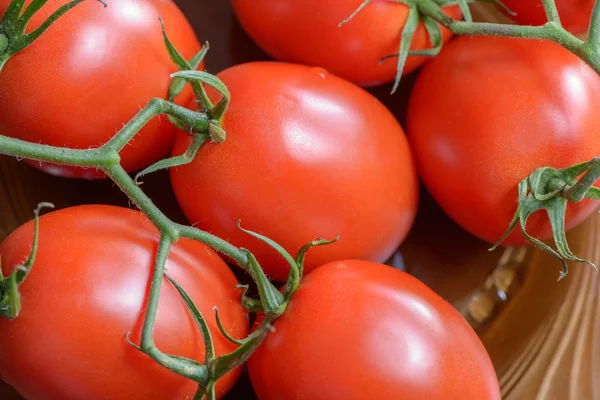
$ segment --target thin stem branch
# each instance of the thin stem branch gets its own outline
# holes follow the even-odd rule
[[[141,348],[146,352],[153,352],[156,348],[154,344],[153,335],[156,319],[161,288],[167,259],[173,242],[172,238],[168,235],[162,234],[160,238],[153,271],[147,309],[144,321],[141,339]]]
[[[154,98],[108,142],[103,147],[108,151],[120,152],[143,127],[151,120],[159,114],[166,114],[174,117],[180,120],[195,130],[207,132],[208,130],[209,120],[208,116],[204,113],[195,112],[184,107],[179,106],[171,102],[158,98]]]
[[[592,165],[580,179],[566,192],[565,197],[568,200],[572,202],[578,202],[585,198],[586,194],[589,190],[600,177],[600,158],[596,158],[592,161]]]
[[[551,18],[550,22],[540,26],[523,26],[497,23],[477,22],[468,22],[455,20],[445,14],[437,3],[433,0],[417,0],[417,6],[421,14],[432,18],[444,26],[456,35],[481,35],[536,39],[553,41],[582,59],[600,75],[600,31],[600,1],[597,2],[594,10],[597,23],[591,22],[590,36],[586,42],[576,37],[564,29],[559,23],[558,15],[554,15],[555,7],[552,0],[544,0],[545,8]],[[594,29],[598,31],[592,35]]]
[[[586,42],[592,47],[594,48],[596,52],[600,51],[600,1],[596,1],[594,5],[590,22],[590,25],[588,33],[588,37]]]
[[[560,18],[556,5],[555,0],[542,0],[543,5],[548,21],[551,22],[559,23],[560,25]]]
[[[18,139],[0,135],[0,154],[12,156],[18,158],[24,158],[37,161],[84,167],[95,167],[99,168],[105,165],[119,162],[119,154],[107,153],[98,148],[82,150],[50,146],[41,144],[28,142]]]

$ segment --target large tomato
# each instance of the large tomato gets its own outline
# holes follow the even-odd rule
[[[200,47],[194,32],[183,14],[171,0],[119,0],[110,2],[106,9],[97,1],[83,2],[62,17],[32,45],[9,60],[0,75],[0,133],[32,142],[75,148],[87,148],[97,146],[107,141],[153,97],[166,98],[170,82],[169,74],[177,69],[170,59],[163,40],[159,18],[163,19],[170,38],[186,58],[190,60]],[[129,171],[138,170],[168,154],[171,149],[176,130],[167,119],[155,118],[121,152],[123,167]],[[96,178],[102,175],[98,171],[48,165],[42,169],[54,174],[73,177]],[[50,0],[32,20],[28,30],[36,28],[58,7],[65,4],[66,0]],[[181,104],[186,104],[191,100],[192,92],[188,90],[178,99]],[[0,0],[0,16],[8,6],[11,0]]]
[[[399,2],[384,0],[374,0],[369,4],[349,22],[339,28],[338,24],[350,16],[365,0],[282,0],[275,2],[271,0],[232,0],[234,9],[241,24],[256,43],[267,53],[278,60],[322,67],[335,74],[362,85],[374,85],[392,81],[396,74],[396,59],[392,58],[380,63],[381,57],[398,53],[401,33],[408,16],[408,6]],[[411,46],[413,50],[427,48],[431,46],[426,30],[421,23],[413,38]],[[412,56],[408,60],[403,73],[411,72],[425,62],[428,58]],[[461,17],[458,7],[449,7],[446,12],[455,19]],[[448,30],[443,29],[443,40],[447,41],[452,35]]]
[[[561,168],[587,161],[600,154],[600,79],[595,72],[575,56],[552,42],[520,39],[483,37],[462,37],[450,43],[422,72],[413,90],[408,111],[408,131],[420,174],[426,186],[443,209],[459,224],[473,234],[489,242],[496,242],[507,228],[517,206],[517,184],[537,168],[545,166]],[[566,228],[573,227],[591,214],[597,204],[591,200],[568,206]],[[527,227],[530,234],[543,240],[551,237],[550,225],[544,212],[532,215]],[[524,245],[524,238],[517,228],[504,244]]]
[[[20,289],[22,294],[22,312],[15,320],[0,320],[0,376],[28,400],[68,400],[97,399],[130,400],[135,399],[156,400],[193,398],[198,385],[165,369],[127,343],[124,336],[131,330],[133,341],[139,343],[158,238],[158,233],[148,220],[137,211],[107,206],[81,206],[48,214],[40,219],[40,241],[36,260],[29,276]],[[167,272],[185,288],[208,320],[218,355],[236,349],[219,333],[211,308],[217,305],[226,327],[234,337],[245,337],[248,329],[247,318],[234,288],[237,282],[225,263],[209,248],[197,242],[182,239],[174,245],[167,263]],[[154,338],[159,349],[167,353],[203,361],[204,347],[201,334],[180,296],[173,286],[164,279]],[[32,223],[28,223],[17,230],[0,245],[3,272],[7,276],[17,264],[24,262],[31,248]],[[239,371],[233,371],[216,384],[220,397],[236,382]]]
[[[340,235],[338,243],[311,250],[306,259],[306,271],[330,261],[349,258],[383,261],[390,256],[407,234],[415,217],[418,200],[418,184],[408,143],[401,127],[391,113],[374,97],[362,89],[321,69],[289,64],[265,62],[238,65],[218,74],[231,91],[232,102],[222,122],[228,138],[223,144],[210,143],[203,145],[193,163],[171,170],[172,184],[180,204],[190,222],[253,252],[258,258],[268,275],[278,280],[285,280],[288,270],[287,263],[269,247],[239,230],[236,224],[240,218],[244,227],[261,233],[276,241],[293,254],[316,237],[332,239]],[[176,141],[174,153],[181,154],[191,142],[190,135],[182,131]]]
[[[302,282],[284,315],[275,322],[273,332],[249,360],[249,372],[253,386],[260,400],[300,399],[323,400],[401,399],[410,400],[453,399],[468,400],[500,400],[498,383],[492,363],[483,345],[471,327],[454,308],[417,279],[390,267],[363,261],[341,261],[320,267]]]
[[[561,22],[566,29],[575,34],[582,34],[587,32],[590,23],[590,19],[595,0],[556,0],[556,5],[560,16]],[[503,2],[509,9],[517,14],[513,18],[522,25],[542,25],[548,21],[542,4],[542,0],[503,0]]]

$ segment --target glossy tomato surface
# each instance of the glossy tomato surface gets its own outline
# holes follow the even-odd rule
[[[402,399],[407,400],[500,400],[498,383],[492,363],[482,343],[467,322],[452,306],[415,278],[388,266],[362,261],[342,261],[329,264],[317,269],[303,281],[284,315],[274,323],[274,330],[249,361],[249,372],[253,386],[260,400],[301,399],[322,400]]]
[[[289,267],[280,256],[266,245],[239,230],[236,223],[241,220],[243,227],[266,235],[295,255],[302,246],[317,237],[331,239],[341,236],[337,243],[311,250],[306,259],[306,272],[329,261],[351,258],[385,261],[405,237],[414,219],[418,201],[418,184],[411,154],[404,132],[392,114],[375,98],[364,90],[321,69],[282,63],[261,62],[235,66],[219,74],[231,92],[232,102],[222,124],[228,139],[222,144],[207,143],[203,146],[192,163],[171,170],[172,184],[180,204],[190,222],[254,253],[269,276],[278,280],[285,280]],[[190,145],[191,137],[182,131],[177,139],[174,152],[179,155]]]
[[[371,2],[350,21],[341,27],[337,26],[352,14],[365,0],[282,0],[278,1],[266,0],[232,0],[234,9],[241,24],[252,39],[267,53],[278,60],[321,67],[339,76],[362,85],[374,85],[392,81],[396,75],[397,58],[390,58],[381,63],[382,57],[398,53],[401,34],[408,16],[408,7],[403,3],[386,0],[375,0]],[[426,30],[421,23],[411,43],[411,49],[423,49],[431,46]],[[409,73],[424,63],[429,58],[410,56],[403,73]],[[461,13],[457,7],[448,7],[446,12],[452,17],[459,18]],[[451,36],[450,32],[443,28],[443,40],[447,41]]]
[[[84,399],[141,400],[192,399],[197,389],[197,384],[165,369],[127,343],[124,336],[131,331],[133,342],[139,343],[158,238],[158,233],[148,220],[137,211],[107,206],[80,206],[48,214],[40,219],[40,237],[37,258],[29,276],[21,287],[22,312],[15,320],[0,319],[0,375],[27,400],[80,400]],[[184,287],[208,321],[214,338],[217,354],[223,354],[236,348],[218,332],[212,307],[217,305],[226,328],[235,338],[247,335],[248,322],[234,287],[238,283],[222,259],[203,244],[182,239],[173,246],[166,267],[168,273]],[[202,337],[192,317],[175,288],[164,279],[154,337],[160,351],[203,361],[204,347]],[[3,273],[7,276],[14,267],[26,260],[32,244],[33,224],[29,223],[16,230],[0,246]],[[240,371],[233,371],[217,384],[220,398],[234,383]]]
[[[0,75],[0,133],[32,142],[75,148],[96,147],[107,141],[133,117],[154,97],[166,98],[170,81],[169,74],[177,70],[171,61],[163,41],[159,17],[163,18],[169,38],[188,60],[200,49],[195,33],[177,6],[170,0],[120,0],[108,2],[109,6],[105,8],[97,1],[84,1],[60,19],[32,45],[9,60]],[[170,152],[175,134],[175,129],[166,118],[154,118],[121,153],[123,167],[129,171],[141,169]],[[43,169],[51,173],[71,177],[96,178],[102,175],[97,171],[47,165]],[[50,0],[32,20],[29,30],[36,28],[55,10],[66,2],[62,0]],[[192,98],[191,90],[186,90],[178,100],[182,104],[187,104]],[[7,7],[11,0],[0,0],[0,15]]]
[[[473,234],[489,242],[496,242],[507,228],[516,210],[518,183],[539,167],[562,168],[590,160],[600,154],[600,79],[594,71],[569,52],[550,42],[519,39],[480,37],[461,37],[449,44],[445,50],[423,70],[414,87],[408,111],[408,131],[420,174],[426,186],[443,209],[459,224]],[[568,206],[566,222],[567,230],[579,223],[592,213],[598,202],[586,201]],[[552,236],[546,213],[537,213],[531,217],[527,227],[530,234],[543,240]],[[506,241],[507,246],[525,244],[521,232],[517,230]]]
[[[595,0],[557,0],[555,1],[563,27],[574,34],[582,34],[586,33],[589,27],[590,19]],[[506,0],[502,2],[517,15],[511,17],[523,25],[542,25],[548,21],[543,7],[542,0]]]

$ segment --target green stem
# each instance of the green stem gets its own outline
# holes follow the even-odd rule
[[[526,26],[481,22],[468,22],[455,20],[446,15],[434,0],[415,0],[420,13],[434,19],[451,31],[454,35],[478,35],[512,37],[546,40],[555,42],[579,57],[591,67],[600,75],[600,49],[598,45],[600,38],[600,2],[597,2],[594,10],[596,14],[591,25],[589,40],[584,42],[570,33],[560,26],[558,14],[554,15],[554,8],[551,0],[544,0],[546,11],[551,18],[550,22],[540,26]]]
[[[600,177],[600,158],[595,158],[592,165],[577,183],[576,183],[566,192],[564,197],[568,200],[572,202],[578,202],[582,200],[586,195],[589,190]]]
[[[154,98],[130,121],[108,142],[103,147],[110,151],[119,152],[151,119],[160,114],[166,114],[174,117],[180,120],[193,129],[206,132],[208,131],[209,119],[205,113],[196,112],[159,98]]]
[[[551,22],[555,22],[559,24],[560,24],[560,17],[554,0],[542,0],[543,5],[546,15],[548,21]]]
[[[597,52],[600,50],[598,47],[600,46],[600,1],[596,1],[594,5],[590,22],[590,25],[588,33],[588,37],[586,43]]]
[[[8,48],[9,40],[8,42],[8,37],[5,35],[0,33],[0,55],[4,54],[4,53]]]

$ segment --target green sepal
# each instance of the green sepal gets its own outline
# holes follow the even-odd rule
[[[441,27],[437,21],[430,17],[426,16],[423,19],[423,23],[428,33],[429,38],[433,48],[418,50],[411,50],[409,53],[410,56],[423,56],[434,57],[438,55],[442,48],[443,44],[443,40]]]
[[[407,20],[402,30],[396,70],[397,71],[391,93],[394,94],[398,88],[401,80],[405,65],[408,58],[413,36],[418,27],[420,20],[420,14],[416,6],[410,6],[409,9]]]
[[[350,16],[349,16],[338,24],[338,28],[340,28],[344,25],[349,22],[359,13],[370,3],[374,0],[365,0],[360,4],[358,8],[357,8],[352,12]]]
[[[279,291],[269,280],[260,266],[254,255],[249,251],[245,249],[241,249],[246,255],[248,259],[248,270],[250,274],[257,286],[262,305],[265,313],[269,315],[280,315],[283,311],[285,300],[284,296]]]
[[[517,209],[511,221],[507,230],[499,241],[489,250],[494,250],[506,239],[516,226],[520,225],[521,231],[526,240],[557,258],[561,263],[563,267],[558,279],[564,278],[568,272],[568,265],[567,261],[584,262],[596,269],[595,265],[589,261],[575,256],[568,246],[565,229],[565,219],[568,202],[580,202],[583,198],[589,198],[600,200],[600,190],[592,186],[600,176],[600,159],[596,158],[590,161],[561,169],[547,167],[539,168],[521,182],[518,187],[518,202]],[[528,234],[526,228],[527,221],[530,215],[541,210],[545,210],[551,224],[553,237],[557,249],[555,250],[538,239]]]
[[[20,17],[23,10],[25,4],[25,0],[12,0],[6,9],[0,21],[0,28],[5,28],[6,25],[10,25],[16,22]]]
[[[306,254],[311,248],[316,247],[323,246],[335,243],[339,240],[340,236],[338,236],[332,240],[328,240],[321,238],[317,238],[301,247],[296,256],[295,260],[299,270],[299,274],[298,279],[294,280],[294,278],[292,274],[289,276],[284,293],[287,298],[294,293],[297,289],[302,276],[303,275],[305,258]]]
[[[206,393],[206,389],[201,385],[199,385],[199,387],[195,395],[193,400],[203,400],[205,397]]]
[[[237,285],[236,288],[242,290],[240,297],[241,303],[243,307],[247,310],[251,312],[260,313],[264,313],[264,309],[262,303],[258,300],[253,299],[247,296],[247,293],[249,289],[249,285]]]
[[[163,35],[163,39],[169,55],[174,64],[182,71],[187,71],[196,70],[206,55],[209,48],[208,44],[200,50],[200,52],[195,55],[189,63],[176,48],[169,38],[166,32],[163,20],[159,18]],[[195,94],[197,100],[203,107],[206,111],[212,109],[212,104],[205,91],[201,83],[196,81],[189,81]],[[186,80],[183,78],[174,78],[169,88],[168,100],[171,101],[183,90]]]
[[[234,344],[238,345],[242,345],[247,339],[236,339],[231,336],[226,330],[223,325],[219,315],[218,308],[214,305],[213,310],[215,313],[215,317],[217,324],[219,330],[224,337],[229,341]]]
[[[230,102],[231,96],[227,86],[217,77],[204,71],[191,71],[180,71],[171,75],[171,78],[181,78],[185,79],[193,85],[195,82],[199,84],[203,83],[209,85],[222,95],[222,99],[218,102],[222,104],[218,108],[215,106],[216,112],[212,108],[207,111],[212,119],[220,121],[220,120],[227,109]]]
[[[257,348],[261,345],[264,340],[273,329],[270,319],[265,319],[259,327],[247,337],[244,343],[231,353],[218,357],[207,365],[213,380],[217,380],[230,371],[240,366],[247,361]]]
[[[205,344],[205,360],[204,364],[207,365],[215,358],[215,351],[212,336],[207,323],[205,319],[191,298],[183,288],[173,279],[167,274],[164,275],[170,283],[174,286],[181,296],[199,328]]]
[[[193,134],[193,138],[192,142],[186,151],[182,155],[161,160],[151,165],[139,173],[135,177],[135,183],[139,185],[144,183],[139,180],[143,176],[158,171],[188,164],[193,161],[202,145],[207,139],[207,135],[203,134]]]
[[[173,101],[181,92],[185,86],[186,80],[182,78],[174,78],[169,88],[169,101]],[[189,70],[196,70],[204,59],[210,47],[207,41],[200,51],[190,60],[189,65]],[[212,103],[208,97],[205,92],[199,94],[203,99],[202,104],[205,109],[210,109],[213,107]],[[198,100],[198,93],[195,94]]]
[[[13,319],[17,318],[21,310],[21,300],[18,288],[25,281],[33,266],[37,253],[39,241],[39,217],[40,213],[43,208],[54,208],[53,204],[45,202],[39,204],[34,211],[34,228],[32,248],[28,257],[24,264],[15,266],[15,267],[9,276],[5,278],[0,269],[0,316],[9,319]]]
[[[467,22],[472,23],[473,21],[472,15],[469,6],[469,0],[457,0],[457,2],[460,8],[463,15],[464,20]]]
[[[290,266],[290,276],[288,279],[288,283],[292,279],[296,281],[300,279],[300,271],[295,259],[291,254],[280,245],[271,239],[265,236],[249,230],[247,230],[241,227],[241,221],[238,221],[238,228],[244,232],[248,234],[261,241],[269,246],[282,256]]]
[[[226,139],[226,134],[225,130],[221,127],[218,121],[214,120],[209,123],[208,130],[208,132],[212,142],[219,144],[224,142]],[[221,105],[222,102],[217,103]]]
[[[596,200],[600,200],[600,189],[595,187],[591,187],[586,193],[585,198]]]
[[[559,197],[549,201],[545,206],[545,209],[548,215],[552,227],[554,239],[559,253],[565,258],[570,261],[581,262],[586,263],[592,267],[597,271],[597,267],[590,261],[575,256],[568,246],[565,229],[565,218],[567,205],[568,201],[563,198]],[[565,269],[559,278],[559,280],[565,276],[569,270]]]

